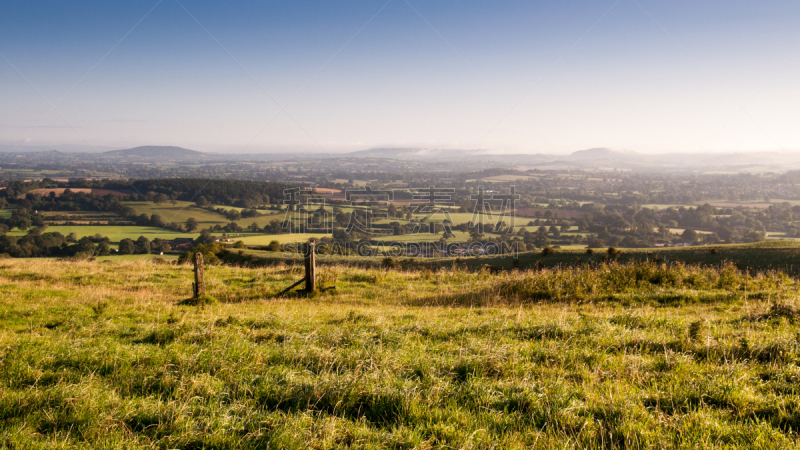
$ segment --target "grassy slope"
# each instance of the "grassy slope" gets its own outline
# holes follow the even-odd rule
[[[662,249],[623,249],[614,260],[623,263],[649,261],[655,260],[670,263],[680,262],[715,267],[729,263],[751,272],[779,270],[794,276],[800,276],[800,241],[768,241],[754,244],[741,244],[714,246],[660,248]],[[525,270],[540,266],[546,268],[558,268],[578,266],[590,266],[602,263],[606,256],[606,249],[596,249],[593,254],[587,254],[583,246],[573,248],[565,247],[548,256],[542,256],[541,252],[521,252],[516,259],[509,255],[500,257],[414,258],[398,257],[394,258],[398,264],[413,261],[414,265],[432,268],[450,268],[454,265],[474,271],[486,265],[500,269],[510,270],[516,268]],[[256,260],[246,261],[252,265],[270,265],[283,262],[286,258],[282,252],[248,251]],[[350,257],[343,259],[354,265],[380,267],[384,258],[379,256],[374,258]],[[340,263],[342,259],[320,254],[317,264]],[[262,240],[266,241],[268,237],[264,236]]]
[[[299,270],[283,267],[255,270],[224,267],[207,267],[209,292],[223,302],[198,308],[176,304],[190,292],[191,268],[138,262],[106,263],[3,260],[0,266],[0,384],[0,443],[12,448],[388,448],[743,447],[783,448],[797,446],[800,345],[791,310],[770,310],[767,299],[791,302],[798,294],[798,283],[783,277],[747,277],[733,270],[613,268],[519,275],[454,272],[401,273],[325,267],[319,271],[323,286],[337,278],[337,289],[309,298],[265,299],[300,276]],[[549,283],[554,289],[548,303],[527,302]],[[592,304],[611,293],[614,302]]]

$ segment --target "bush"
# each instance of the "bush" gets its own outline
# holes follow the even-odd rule
[[[587,246],[587,247],[591,249],[594,248],[601,248],[605,246],[603,240],[599,239],[592,239],[588,241]]]
[[[220,262],[219,255],[229,252],[218,243],[214,242],[209,244],[200,244],[193,249],[185,252],[179,257],[178,262],[180,264],[191,262],[193,262],[196,253],[203,253],[204,263],[209,264],[215,264]]]

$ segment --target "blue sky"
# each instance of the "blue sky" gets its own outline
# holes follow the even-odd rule
[[[333,153],[379,146],[485,149],[496,152],[563,153],[599,146],[644,152],[751,151],[800,150],[800,107],[799,2],[606,0],[584,1],[370,1],[200,2],[188,1],[5,1],[0,4],[0,145],[4,148],[104,149],[156,144],[235,153],[274,151],[312,151]]]

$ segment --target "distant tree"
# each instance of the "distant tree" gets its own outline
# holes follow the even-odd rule
[[[533,239],[533,243],[536,247],[543,248],[548,246],[550,241],[549,240],[545,234],[536,234],[536,235]]]
[[[139,254],[150,254],[150,240],[143,236],[140,236],[135,243],[135,252]]]
[[[267,248],[268,250],[273,252],[277,252],[281,250],[280,242],[276,240],[272,240],[269,244]]]
[[[685,231],[681,234],[681,238],[683,242],[692,243],[696,242],[697,240],[698,235],[696,231],[690,228],[688,228],[684,230]]]
[[[198,228],[198,224],[196,220],[192,217],[191,217],[186,220],[185,227],[186,231],[190,233],[194,231]]]
[[[74,252],[75,256],[88,257],[93,256],[96,251],[96,247],[89,237],[82,237],[77,243],[72,246],[71,251]]]
[[[70,232],[66,237],[67,242],[76,242],[77,240],[77,236],[75,232]]]
[[[7,224],[12,228],[17,228],[21,230],[27,230],[31,225],[30,211],[26,209],[17,208],[12,211],[11,217],[7,220]]]
[[[605,246],[603,240],[596,238],[592,239],[590,239],[587,244],[587,247],[591,249],[596,248],[601,248]]]
[[[230,221],[236,221],[241,219],[242,218],[242,214],[238,210],[232,209],[225,213],[226,218]]]
[[[196,201],[196,206],[201,207],[205,207],[208,205],[208,201],[204,196],[200,196]]]
[[[111,249],[109,244],[107,241],[103,241],[98,244],[97,253],[98,256],[107,256],[111,254]]]
[[[153,202],[157,204],[160,204],[169,201],[169,197],[165,194],[161,193],[157,194],[153,197]]]
[[[164,240],[160,238],[155,238],[150,244],[150,248],[152,252],[157,253],[168,251],[171,249],[170,245]]]
[[[243,241],[239,240],[234,243],[233,248],[241,249],[245,248],[245,245]]]
[[[247,218],[258,217],[260,214],[256,209],[252,208],[250,209],[246,209],[241,212],[241,217],[243,218]]]
[[[134,242],[130,238],[126,238],[121,240],[119,244],[119,254],[133,254],[136,248]]]
[[[149,220],[149,225],[153,227],[156,227],[161,228],[165,226],[165,223],[161,216],[156,214],[152,214]]]
[[[209,244],[214,242],[214,237],[212,236],[210,231],[206,229],[205,229],[201,231],[201,235],[197,238],[196,237],[195,242],[198,244]]]

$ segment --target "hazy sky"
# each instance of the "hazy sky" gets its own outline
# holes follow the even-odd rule
[[[683,151],[800,150],[800,1],[687,0],[493,1],[382,0],[249,2],[245,1],[4,1],[0,2],[0,145],[119,148],[141,145],[176,145],[200,150],[250,153],[264,151],[340,151],[382,146],[481,149],[503,152],[564,153],[597,146],[644,152]]]

